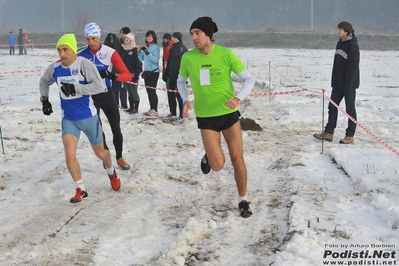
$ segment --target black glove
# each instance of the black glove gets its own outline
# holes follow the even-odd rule
[[[74,84],[69,83],[65,83],[61,82],[62,85],[61,90],[67,98],[68,97],[71,95],[71,96],[75,96],[76,94],[76,92]]]
[[[167,75],[165,74],[162,75],[162,80],[165,82],[167,82]]]
[[[52,106],[50,102],[49,103],[48,99],[47,99],[43,101],[42,104],[42,110],[45,116],[46,115],[51,115],[49,114],[53,113]]]
[[[138,82],[139,76],[141,74],[133,73],[132,74],[132,78],[131,82]]]
[[[149,55],[150,53],[145,46],[142,46],[141,49],[146,55]]]
[[[103,79],[106,78],[110,78],[108,79],[114,80],[118,77],[117,76],[115,73],[109,72],[109,71],[105,69],[106,70],[103,70],[99,71],[100,75]]]

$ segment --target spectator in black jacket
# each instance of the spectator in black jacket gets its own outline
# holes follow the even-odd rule
[[[120,41],[123,45],[124,41],[124,39],[128,33],[131,33],[131,31],[129,27],[123,27],[120,31]]]
[[[133,77],[132,80],[133,83],[124,83],[124,87],[127,89],[129,102],[129,108],[125,110],[127,113],[134,114],[138,113],[140,98],[137,90],[138,86],[138,82],[140,74],[142,71],[142,62],[138,59],[138,55],[137,48],[135,41],[135,36],[131,33],[127,33],[124,38],[124,42],[122,45],[125,51],[122,58],[126,66]]]
[[[19,49],[19,55],[20,55],[24,54],[23,47],[23,31],[21,27],[19,30],[18,39],[17,37]]]
[[[339,39],[337,43],[333,66],[331,85],[332,87],[331,100],[339,105],[343,98],[345,98],[346,113],[357,121],[357,115],[355,106],[356,90],[359,86],[360,82],[359,66],[360,56],[358,41],[354,33],[355,32],[352,26],[349,22],[343,21],[337,25],[337,32]],[[320,140],[332,141],[335,128],[336,128],[338,115],[338,109],[330,101],[328,108],[328,122],[324,131],[320,134],[314,134],[314,137]],[[345,138],[341,139],[339,143],[346,144],[354,143],[354,136],[356,129],[356,124],[352,120],[348,118],[348,125]]]
[[[174,32],[172,35],[172,41],[173,45],[169,51],[169,56],[167,61],[165,73],[164,73],[162,78],[166,83],[167,79],[169,83],[169,88],[167,93],[168,97],[169,109],[170,109],[171,119],[175,119],[177,115],[176,108],[177,108],[176,99],[179,106],[179,118],[182,119],[183,117],[183,101],[178,91],[177,86],[177,81],[181,60],[183,54],[188,51],[187,47],[183,43],[182,38],[182,34],[179,32]]]
[[[113,81],[112,82],[112,86],[111,86],[113,94],[117,104],[123,108],[124,109],[128,108],[127,107],[127,92],[126,88],[123,87],[121,82],[115,80]],[[121,57],[123,56],[124,50],[119,39],[114,33],[109,33],[106,37],[104,44],[116,50]],[[113,68],[111,72],[116,73],[115,69]]]

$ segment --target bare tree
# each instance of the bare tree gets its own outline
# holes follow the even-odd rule
[[[4,5],[3,3],[1,10],[0,17],[2,18],[1,22],[1,26],[0,31],[1,33],[5,33],[6,31],[6,29],[5,29],[7,25],[6,23],[7,19],[7,15],[9,14],[10,6],[6,4],[5,5],[5,9],[4,7],[3,9]]]
[[[78,9],[76,9],[76,11],[72,14],[71,15],[71,23],[72,31],[77,32],[83,31],[81,30],[84,29],[85,24],[87,24],[90,20],[90,13],[88,7],[82,7]]]
[[[41,30],[42,32],[46,32],[47,30],[48,21],[46,17],[42,15],[43,11],[39,9],[37,11],[36,9],[37,17],[39,17],[42,27]]]

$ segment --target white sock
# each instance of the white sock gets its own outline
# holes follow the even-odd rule
[[[112,175],[113,174],[115,169],[114,168],[112,165],[111,168],[106,168],[106,172],[107,170],[108,175]]]
[[[85,187],[84,186],[82,178],[81,180],[75,182],[75,183],[77,187],[78,188],[82,188],[80,189],[85,191]]]
[[[244,200],[246,201],[246,196],[243,196],[243,197],[239,195],[238,196],[238,201],[239,203]]]

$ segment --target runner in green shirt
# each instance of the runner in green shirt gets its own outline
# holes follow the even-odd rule
[[[183,55],[177,83],[178,89],[184,102],[183,116],[190,117],[188,112],[192,109],[192,105],[188,98],[186,82],[189,78],[192,86],[194,97],[194,110],[202,137],[205,153],[201,161],[201,169],[204,174],[208,174],[210,170],[219,171],[224,167],[225,157],[221,147],[221,135],[223,134],[229,149],[230,157],[234,170],[234,176],[237,186],[240,215],[245,218],[253,215],[246,198],[247,188],[247,171],[243,156],[243,145],[241,127],[239,119],[240,115],[238,108],[241,102],[250,92],[254,85],[254,79],[234,52],[228,48],[214,44],[212,37],[218,30],[216,23],[209,17],[200,17],[191,24],[190,31],[195,48]],[[235,95],[231,72],[235,73],[243,82],[241,90]]]

